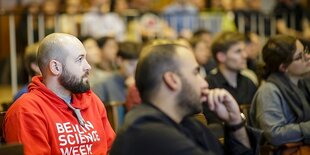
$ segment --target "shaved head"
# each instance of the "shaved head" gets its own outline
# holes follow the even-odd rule
[[[75,48],[79,48],[84,46],[83,45],[75,36],[67,34],[61,33],[54,33],[45,37],[40,43],[38,50],[37,57],[38,65],[41,71],[43,76],[45,76],[48,69],[49,62],[52,60],[56,60],[62,63],[66,60],[67,57],[69,52],[74,51]]]

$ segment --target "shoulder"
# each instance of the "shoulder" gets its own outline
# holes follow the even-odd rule
[[[117,150],[116,148],[120,149],[126,153],[122,154],[148,154],[152,155],[159,154],[188,154],[188,152],[196,149],[202,152],[202,150],[196,146],[196,144],[175,128],[163,122],[156,120],[145,122],[138,125],[129,127],[126,131],[121,131],[115,141],[115,149],[112,148],[112,153]]]
[[[21,96],[14,102],[10,108],[15,108],[22,109],[26,110],[32,108],[30,107],[35,107],[39,106],[40,102],[43,102],[43,99],[39,96],[36,94],[32,92],[26,92]]]
[[[263,83],[260,87],[259,86],[258,93],[269,94],[280,93],[280,89],[274,84],[270,82],[267,82]]]
[[[256,86],[258,86],[258,79],[256,75],[252,70],[248,69],[245,69],[241,71],[240,74],[250,82]]]
[[[43,118],[42,113],[43,108],[44,110],[44,106],[42,106],[42,103],[44,103],[44,100],[38,96],[32,93],[26,93],[23,95],[14,102],[10,107],[6,113],[6,119],[10,119],[13,118],[13,120],[16,119],[27,118],[25,117],[33,118],[28,120],[31,121],[35,117],[39,118]]]
[[[218,87],[219,84],[222,79],[220,76],[220,73],[219,73],[217,68],[214,69],[209,72],[211,73],[207,75],[206,79],[209,84],[210,89],[211,88],[214,87]]]
[[[253,102],[258,102],[260,103],[255,105],[260,106],[264,106],[262,105],[270,106],[271,101],[273,103],[280,103],[281,100],[283,100],[283,96],[279,89],[275,84],[269,82],[265,82],[267,83],[262,84],[257,91],[255,96],[253,100]],[[276,104],[272,104],[274,105]]]

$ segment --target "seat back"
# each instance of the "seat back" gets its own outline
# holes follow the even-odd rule
[[[270,144],[264,144],[260,146],[260,155],[271,155],[275,154],[286,155],[308,155],[310,150],[310,145],[306,145],[302,142],[290,142],[292,143],[287,143],[282,145],[278,147],[276,147]]]
[[[105,104],[106,109],[107,111],[107,115],[110,123],[112,127],[116,132],[119,128],[120,122],[119,124],[120,117],[119,119],[120,113],[119,107],[120,108],[124,108],[125,103],[124,102],[120,102],[112,101],[114,102],[110,102],[110,104]]]
[[[0,144],[2,144],[6,141],[4,141],[3,132],[3,127],[4,119],[6,112],[0,112]]]
[[[22,155],[24,154],[23,145],[21,144],[7,144],[3,145],[0,145],[0,154],[3,155]]]
[[[194,118],[198,120],[198,121],[207,126],[207,121],[203,113],[199,113],[195,115],[194,114]]]

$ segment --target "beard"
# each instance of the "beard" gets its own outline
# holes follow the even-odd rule
[[[182,85],[182,89],[177,98],[178,98],[178,102],[180,106],[180,109],[184,112],[186,116],[190,116],[198,113],[202,111],[202,104],[200,100],[200,94],[197,94],[193,88],[186,79],[185,79],[181,76]]]
[[[90,90],[90,86],[88,80],[84,82],[83,83],[83,78],[88,76],[89,73],[87,71],[79,80],[79,78],[69,73],[69,71],[65,68],[67,67],[63,67],[63,73],[60,75],[59,79],[59,83],[66,89],[72,92],[73,93],[83,93],[89,90]]]

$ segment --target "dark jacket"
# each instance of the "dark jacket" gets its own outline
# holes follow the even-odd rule
[[[231,134],[227,133],[225,139],[225,146],[223,147],[208,128],[193,118],[185,118],[179,125],[175,122],[157,108],[150,104],[141,104],[130,111],[126,116],[124,125],[119,132],[110,152],[111,155],[207,155],[220,155],[224,154],[237,155],[247,155],[258,154],[258,147],[260,136],[257,131],[249,129],[248,132],[253,149],[247,148],[233,138]]]

